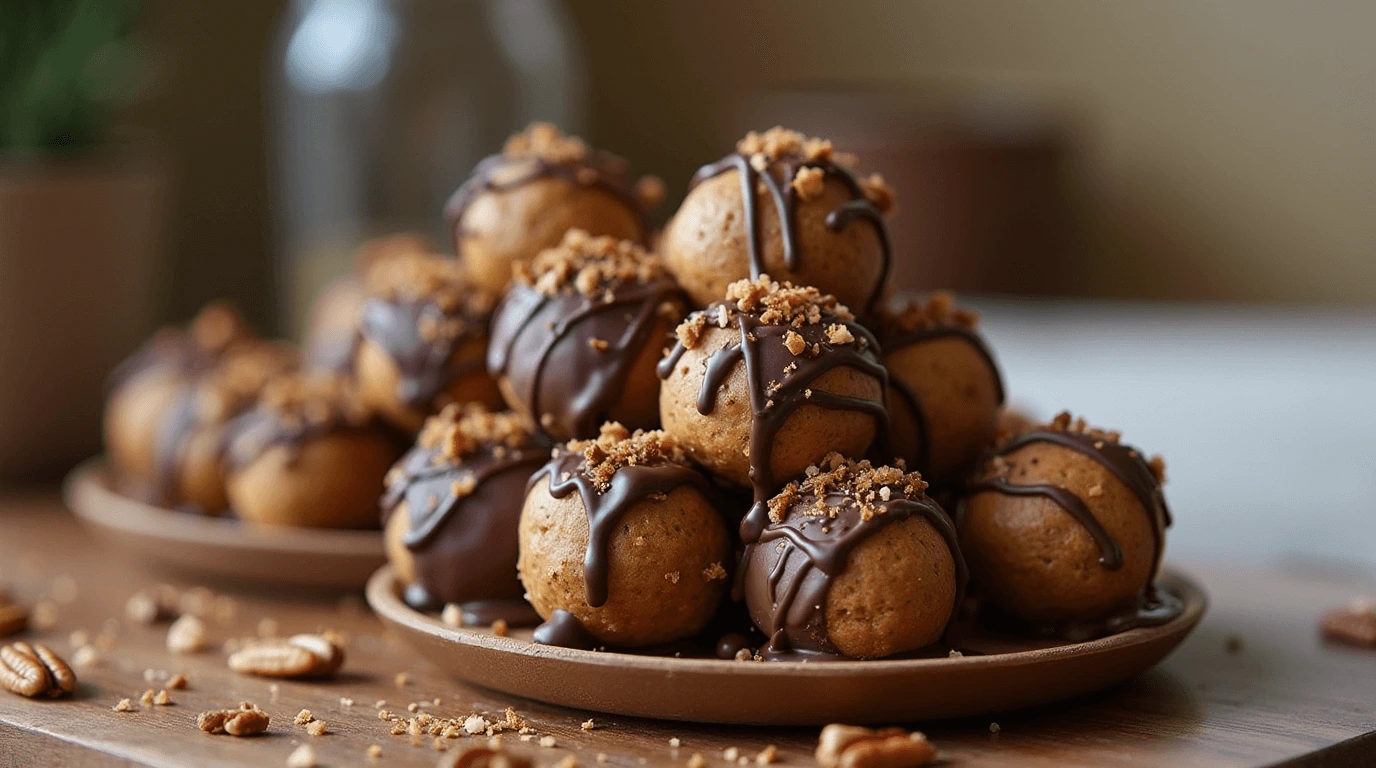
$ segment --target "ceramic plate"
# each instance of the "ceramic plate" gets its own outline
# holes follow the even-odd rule
[[[381,532],[373,531],[253,527],[233,519],[213,518],[157,507],[113,491],[105,461],[93,459],[74,469],[65,482],[64,493],[67,505],[100,540],[143,561],[188,576],[226,582],[327,589],[356,590],[386,561]]]
[[[961,646],[983,654],[953,658],[761,663],[585,651],[533,644],[527,629],[502,638],[485,629],[448,627],[435,616],[415,611],[400,600],[400,588],[389,567],[381,569],[368,582],[367,601],[389,627],[428,659],[462,680],[502,692],[552,704],[621,715],[711,723],[786,725],[817,725],[833,722],[868,723],[914,721],[993,713],[1066,699],[1122,682],[1159,662],[1189,634],[1205,612],[1206,598],[1200,587],[1179,573],[1167,571],[1158,583],[1178,595],[1185,605],[1181,614],[1167,625],[1136,629],[1090,642],[1025,641],[993,637],[963,641]]]

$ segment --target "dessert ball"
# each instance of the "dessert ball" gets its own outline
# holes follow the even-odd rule
[[[883,399],[887,373],[877,359],[877,343],[833,296],[764,278],[736,281],[727,290],[726,299],[692,315],[677,328],[678,343],[658,367],[663,383],[659,405],[663,427],[695,460],[729,482],[754,489],[755,505],[741,528],[748,544],[762,523],[763,503],[784,484],[833,451],[847,457],[861,457],[889,422]]]
[[[240,518],[252,524],[330,528],[374,528],[378,526],[377,501],[383,490],[383,478],[400,453],[395,442],[361,402],[353,382],[341,375],[317,373],[289,375],[269,382],[255,407],[236,418],[229,428],[225,461],[228,500]]]
[[[974,312],[956,307],[949,293],[936,293],[926,303],[908,295],[888,303],[877,312],[877,333],[889,376],[888,403],[892,419],[892,446],[895,452],[934,486],[945,487],[959,480],[993,441],[1004,396],[1000,374],[990,351],[977,330],[978,317]]]
[[[953,524],[939,505],[925,495],[926,484],[918,473],[891,467],[872,467],[868,461],[855,462],[833,453],[769,501],[769,521],[755,544],[748,547],[742,561],[744,594],[753,622],[770,640],[765,655],[795,652],[832,654],[860,658],[876,658],[918,649],[939,640],[961,599],[966,575]]]
[[[647,176],[632,189],[625,160],[589,148],[579,139],[562,135],[553,125],[537,123],[508,139],[502,153],[485,158],[446,204],[445,217],[454,237],[454,247],[477,284],[499,296],[512,279],[512,267],[559,243],[567,229],[576,228],[595,234],[645,243],[650,233],[646,209],[658,203],[663,194],[661,182]]]
[[[368,298],[365,277],[372,266],[398,255],[435,253],[435,249],[425,237],[409,233],[400,233],[367,241],[358,249],[353,271],[330,282],[317,296],[311,308],[306,337],[306,361],[309,368],[326,371],[345,372],[352,368],[359,332],[359,317]]]
[[[487,367],[511,408],[533,418],[543,432],[555,440],[596,438],[601,424],[612,419],[631,429],[654,428],[659,424],[659,381],[654,371],[686,309],[686,299],[664,269],[661,260],[630,241],[590,236],[580,230],[570,230],[558,247],[541,252],[531,263],[518,266],[515,281],[493,315]]]
[[[1118,433],[1089,428],[1083,421],[1062,413],[1052,422],[1017,435],[1002,443],[983,467],[964,501],[958,518],[962,547],[981,595],[1012,615],[1042,628],[1101,619],[1112,614],[1133,611],[1143,602],[1160,562],[1169,515],[1161,490],[1165,467],[1159,456],[1147,461],[1139,451],[1120,442]]]
[[[761,134],[751,133],[737,144],[736,152],[699,170],[693,178],[688,195],[665,229],[658,248],[680,284],[700,307],[721,298],[729,282],[767,274],[801,285],[812,285],[865,314],[879,296],[889,274],[890,252],[884,215],[892,208],[892,192],[877,174],[861,180],[834,155],[831,142],[775,127]]]
[[[300,355],[294,348],[283,343],[251,339],[237,342],[225,351],[215,366],[186,388],[160,424],[152,483],[152,497],[161,503],[213,515],[221,514],[228,505],[222,463],[226,427],[231,419],[253,405],[268,381],[294,370],[299,366]]]
[[[224,303],[215,302],[202,309],[184,331],[174,328],[163,328],[111,374],[103,427],[105,444],[112,464],[123,482],[130,484],[131,490],[145,496],[149,494],[157,471],[160,431],[169,413],[189,395],[194,383],[213,367],[229,347],[252,336],[238,313]],[[164,500],[149,497],[160,504]]]
[[[396,256],[373,266],[368,275],[368,299],[363,308],[355,370],[364,403],[402,430],[416,433],[427,416],[450,402],[476,402],[496,409],[502,403],[495,385],[483,366],[490,312],[496,300],[472,283],[460,263],[434,255],[413,253]]]
[[[527,482],[534,471],[549,460],[549,451],[535,439],[529,419],[511,412],[491,413],[475,403],[462,407],[452,404],[428,420],[415,445],[391,470],[381,502],[389,560],[407,590],[408,601],[421,607],[486,600],[520,600],[524,591],[517,577],[517,530]]]
[[[578,632],[550,633],[567,636],[584,632],[602,643],[620,646],[643,646],[683,638],[698,632],[711,618],[725,588],[731,546],[725,524],[714,506],[707,478],[687,464],[687,456],[666,433],[656,431],[631,433],[619,424],[608,423],[596,440],[570,442],[533,476],[526,498],[519,527],[519,573],[530,603],[547,622],[578,625]]]

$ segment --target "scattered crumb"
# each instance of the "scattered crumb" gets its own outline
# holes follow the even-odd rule
[[[371,760],[375,761],[381,758],[382,754],[382,749],[380,745],[376,744],[371,744],[366,751],[366,756]]]
[[[141,706],[144,708],[150,708],[154,705],[155,693],[153,690],[149,689],[144,692],[140,697],[139,701]]]
[[[409,680],[407,673],[403,672],[398,672],[394,678],[395,687],[404,687],[408,684]]]
[[[501,637],[507,637],[509,634],[509,627],[507,621],[500,619],[496,619],[491,626],[491,630],[494,635]]]
[[[171,690],[176,690],[185,689],[188,685],[188,680],[183,674],[177,674],[170,679],[167,684],[167,688]]]
[[[307,724],[306,729],[307,733],[314,737],[319,737],[327,734],[328,725],[326,721],[322,720],[315,720]]]
[[[958,650],[953,649],[949,651],[948,656],[950,658],[963,658],[963,653]]]
[[[677,749],[681,747],[681,741],[678,737],[674,737],[669,739],[669,745],[671,749]]]
[[[207,642],[207,634],[204,622],[193,614],[185,614],[172,623],[167,632],[166,643],[167,648],[170,652],[180,654],[188,654],[201,652],[205,649]]]
[[[304,725],[311,722],[313,719],[313,713],[308,709],[303,709],[299,711],[294,720],[295,725]]]
[[[591,731],[595,729],[595,725],[594,720],[590,719],[583,722],[580,727],[582,731]]]
[[[755,762],[760,765],[764,765],[771,764],[777,761],[778,757],[778,750],[776,746],[771,744],[763,748],[756,756]]]
[[[315,750],[309,745],[303,744],[291,753],[286,762],[287,768],[314,768],[317,764]]]
[[[355,702],[352,698],[348,697],[340,697],[340,703],[342,707],[348,708],[353,706]]]
[[[134,710],[134,706],[132,700],[128,698],[123,698],[116,704],[112,708],[113,711],[118,712],[129,712]]]
[[[669,573],[664,574],[664,578],[673,584],[677,584],[680,579],[680,571],[674,571]]]
[[[723,758],[730,762],[735,762],[740,756],[740,750],[736,747],[729,747],[723,751]]]
[[[488,722],[484,717],[475,714],[469,716],[464,720],[463,727],[468,734],[473,735],[484,733],[488,727]]]
[[[557,763],[558,768],[578,768],[578,763],[576,759],[573,755],[566,755]]]
[[[169,706],[174,703],[170,695],[166,689],[162,689],[155,695],[153,703],[157,706]]]
[[[701,754],[695,753],[689,757],[686,764],[687,768],[705,768],[706,764],[707,764],[705,759]]]
[[[539,739],[539,746],[543,748],[552,748],[556,746],[556,739],[552,736],[544,736]]]
[[[459,605],[452,603],[446,604],[441,614],[441,621],[448,626],[457,628],[463,626],[462,617],[462,611]]]
[[[989,732],[992,734],[998,734],[1002,731],[1000,725],[996,722],[991,722],[989,726]]]

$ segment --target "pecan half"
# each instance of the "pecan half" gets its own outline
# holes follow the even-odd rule
[[[270,721],[269,715],[246,701],[238,709],[215,710],[203,712],[198,716],[197,725],[204,732],[214,734],[224,733],[233,736],[239,737],[255,735],[266,731]]]
[[[233,671],[243,674],[277,678],[295,678],[324,677],[334,674],[344,663],[344,650],[321,635],[302,634],[291,637],[284,641],[276,641],[250,646],[231,655],[228,659],[228,665]]]
[[[32,646],[22,641],[0,648],[0,686],[19,695],[31,698],[45,695],[54,699],[75,692],[77,680],[69,665],[49,648],[41,644]]]
[[[906,732],[899,728],[873,730],[861,727],[838,724],[830,724],[821,731],[815,759],[822,768],[909,768],[928,764],[938,756],[936,750],[921,732]]]

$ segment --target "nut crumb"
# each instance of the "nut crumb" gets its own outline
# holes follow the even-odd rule
[[[169,706],[175,703],[166,689],[162,689],[155,695],[153,703],[157,706]]]
[[[403,672],[398,672],[394,678],[394,683],[397,688],[404,687],[408,684],[409,680],[407,673]]]
[[[309,745],[303,744],[291,753],[286,762],[287,768],[314,768],[317,764],[317,759],[314,749]]]
[[[989,732],[992,734],[998,734],[1002,731],[1000,725],[996,722],[991,722],[989,726]]]
[[[595,726],[594,720],[590,719],[583,722],[580,726],[581,730],[586,732],[594,730]]]
[[[139,701],[141,706],[144,708],[150,708],[154,705],[155,693],[153,690],[149,689],[144,692],[140,697]]]
[[[270,722],[270,716],[249,702],[243,702],[238,709],[214,710],[203,712],[198,717],[197,724],[201,731],[213,734],[223,733],[237,737],[249,736],[265,732]]]
[[[674,737],[669,739],[669,745],[671,749],[677,749],[681,747],[681,741],[678,737]]]
[[[134,710],[134,706],[132,700],[128,698],[123,698],[112,707],[112,710],[116,712],[129,712]]]
[[[189,654],[201,652],[205,649],[207,641],[207,634],[204,622],[193,614],[186,614],[174,621],[168,629],[166,640],[166,647],[170,652],[178,654]]]
[[[372,744],[367,749],[365,755],[371,760],[375,761],[381,758],[382,754],[382,749],[380,745],[376,744]]]
[[[763,748],[757,755],[755,759],[756,764],[761,765],[771,764],[777,761],[778,757],[778,750],[776,746],[771,744]]]
[[[608,349],[610,345],[607,341],[602,339],[593,337],[588,339],[588,343],[591,348],[597,351],[604,351]]]
[[[552,736],[544,736],[539,739],[539,746],[543,748],[552,748],[556,746],[556,739]]]
[[[674,572],[665,573],[664,578],[668,581],[673,584],[677,584],[680,579],[680,571],[672,571]]]
[[[313,719],[313,713],[308,709],[303,709],[299,711],[294,720],[295,725],[304,725],[311,722]]]
[[[177,674],[170,679],[167,684],[167,688],[170,690],[180,690],[188,687],[189,682],[185,675],[181,674]]]
[[[325,735],[328,731],[328,723],[323,720],[314,720],[306,725],[306,730],[309,735],[313,737],[319,737]]]
[[[824,768],[882,768],[886,766],[925,766],[937,758],[937,751],[921,732],[907,732],[899,727],[874,730],[857,726],[831,724],[822,729],[815,755],[818,765]]]
[[[694,753],[689,758],[686,763],[687,768],[705,768],[706,764],[707,764],[705,759],[700,753]]]
[[[509,627],[508,622],[502,619],[496,619],[491,626],[491,630],[493,634],[499,637],[507,637],[509,634]]]
[[[441,613],[441,621],[448,626],[457,628],[463,626],[462,615],[462,610],[458,604],[450,603],[445,605]]]
[[[735,762],[740,756],[740,750],[736,747],[729,747],[723,751],[723,759],[730,762]]]

